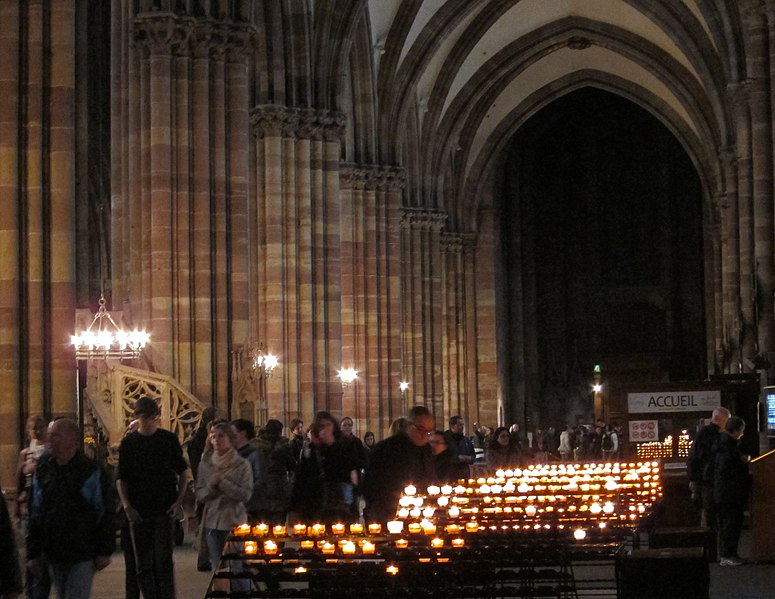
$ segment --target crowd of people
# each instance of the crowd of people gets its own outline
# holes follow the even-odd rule
[[[202,570],[217,570],[232,528],[247,520],[271,525],[301,522],[385,522],[393,518],[401,491],[410,483],[419,486],[442,483],[468,477],[476,469],[495,469],[535,462],[618,459],[621,449],[619,430],[599,420],[594,426],[568,426],[559,431],[551,427],[522,436],[518,426],[492,428],[474,423],[471,436],[465,435],[465,421],[459,416],[450,417],[447,430],[438,429],[429,409],[417,405],[391,425],[387,436],[378,442],[373,431],[357,436],[352,417],[337,418],[327,411],[318,412],[308,427],[298,418],[291,421],[286,435],[281,421],[272,418],[258,432],[248,419],[222,420],[213,408],[205,409],[199,426],[182,445],[173,433],[160,428],[160,407],[154,399],[141,396],[134,405],[134,419],[120,445],[118,466],[113,476],[80,449],[80,432],[75,421],[62,418],[48,424],[40,418],[29,419],[28,432],[29,444],[19,455],[17,516],[26,540],[26,575],[0,576],[0,598],[12,597],[22,578],[26,581],[26,596],[35,599],[48,597],[52,586],[60,599],[88,598],[94,572],[109,565],[119,524],[126,569],[126,595],[129,599],[174,597],[173,528],[182,513],[185,494],[193,488],[197,507],[199,553],[197,567]],[[697,436],[687,465],[691,489],[702,506],[706,524],[718,532],[722,566],[740,563],[737,547],[748,488],[747,459],[738,448],[746,424],[720,407]],[[238,571],[242,562],[229,564]]]

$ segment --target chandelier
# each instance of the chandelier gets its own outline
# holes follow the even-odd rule
[[[255,375],[259,378],[269,378],[279,363],[278,357],[270,353],[265,353],[263,344],[252,346],[248,343],[248,364],[252,369]]]
[[[106,308],[104,295],[100,295],[99,308],[91,323],[86,329],[71,336],[71,343],[75,349],[77,360],[106,359],[130,359],[137,358],[150,339],[150,334],[143,330],[128,331],[118,326]]]
[[[346,387],[357,379],[358,371],[353,368],[344,368],[344,367],[337,371],[337,376],[340,380],[343,387]]]

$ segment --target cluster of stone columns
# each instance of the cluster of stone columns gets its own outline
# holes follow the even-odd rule
[[[773,122],[772,83],[775,72],[775,50],[771,43],[771,32],[775,30],[775,12],[769,4],[746,0],[739,4],[743,21],[747,80],[729,85],[728,94],[735,132],[734,147],[722,148],[719,158],[723,169],[724,187],[720,200],[721,264],[717,272],[721,274],[720,292],[722,317],[718,319],[715,336],[716,368],[728,372],[749,371],[744,362],[761,353],[775,364],[774,329],[775,258],[773,251],[775,236],[773,210]]]
[[[75,168],[76,139],[74,130],[75,80],[75,10],[72,3],[48,1],[0,3],[0,79],[3,91],[0,95],[0,194],[3,215],[0,219],[0,386],[3,391],[0,401],[0,478],[5,488],[13,485],[13,468],[22,439],[26,417],[30,414],[74,414],[76,366],[69,344],[75,312]]]
[[[228,407],[231,381],[229,348],[248,334],[248,183],[249,171],[248,58],[254,29],[247,23],[183,17],[169,13],[132,15],[131,3],[125,2],[115,11],[112,62],[113,83],[112,264],[114,306],[120,300],[131,322],[152,330],[153,342],[147,355],[150,368],[174,377],[204,402]]]

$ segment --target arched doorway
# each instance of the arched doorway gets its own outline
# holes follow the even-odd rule
[[[514,136],[504,161],[501,219],[503,331],[506,362],[507,419],[526,423],[527,429],[593,420],[591,388],[594,365],[600,364],[605,379],[616,383],[667,380],[700,380],[706,377],[705,317],[703,288],[702,191],[695,167],[675,137],[650,113],[625,98],[588,86],[563,96],[534,115]]]

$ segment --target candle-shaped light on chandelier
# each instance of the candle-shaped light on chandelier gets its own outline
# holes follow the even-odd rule
[[[341,380],[342,387],[346,387],[352,383],[357,379],[358,371],[355,369],[350,367],[348,368],[343,367],[337,371],[337,377]]]

